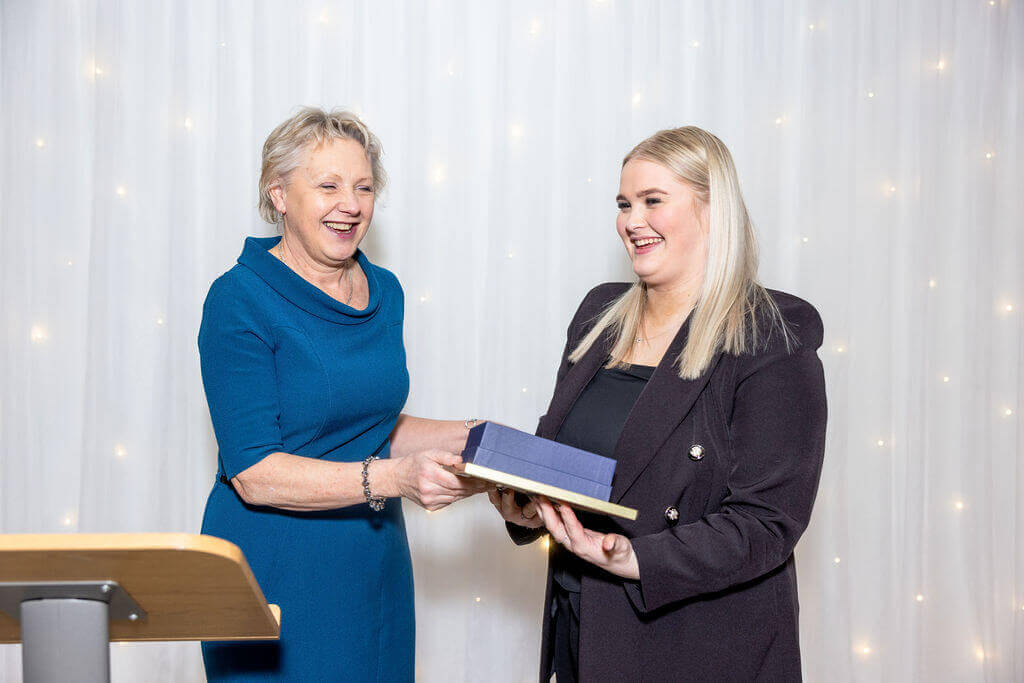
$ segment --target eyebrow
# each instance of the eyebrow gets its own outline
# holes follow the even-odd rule
[[[667,192],[658,188],[648,188],[637,193],[637,196],[644,197],[648,195],[660,193],[661,194],[668,194]],[[624,195],[620,194],[616,197],[616,201],[626,200],[625,199]]]

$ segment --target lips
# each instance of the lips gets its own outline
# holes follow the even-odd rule
[[[652,237],[641,237],[631,238],[631,241],[634,247],[634,253],[639,255],[647,253],[657,248],[660,244],[664,242],[664,238],[660,237]]]
[[[328,229],[337,235],[343,237],[351,235],[358,224],[347,223],[336,221],[323,221],[322,224]]]

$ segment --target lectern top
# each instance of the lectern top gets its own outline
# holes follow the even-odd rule
[[[212,536],[178,533],[130,533],[126,534],[32,534],[0,535],[0,582],[38,582],[115,581],[145,610],[147,617],[138,621],[112,620],[110,626],[110,640],[115,641],[193,640],[261,640],[278,638],[280,629],[280,613],[275,605],[268,605],[240,549],[232,543]],[[0,612],[0,643],[20,642],[20,626],[17,620]]]

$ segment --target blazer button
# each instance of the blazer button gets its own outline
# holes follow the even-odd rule
[[[705,455],[705,449],[702,445],[698,444],[693,444],[689,450],[689,455],[690,459],[694,461],[698,461],[702,459]]]
[[[670,506],[665,509],[664,514],[666,521],[670,526],[674,526],[678,522],[679,516],[678,509],[674,506]]]

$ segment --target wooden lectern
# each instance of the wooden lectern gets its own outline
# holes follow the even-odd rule
[[[0,535],[0,643],[22,643],[24,683],[109,682],[109,641],[270,640],[279,638],[281,614],[277,605],[268,605],[239,547],[213,536],[173,533],[141,534],[46,534]]]

